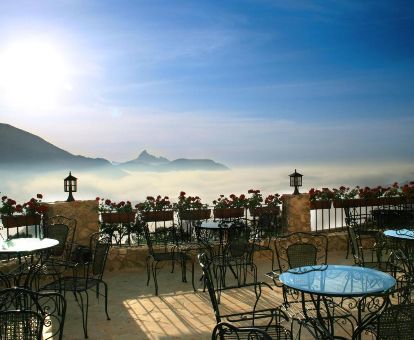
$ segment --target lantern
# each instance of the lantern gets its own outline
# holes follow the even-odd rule
[[[67,176],[64,180],[64,192],[70,192],[66,201],[69,202],[73,201],[75,200],[72,194],[72,192],[77,192],[77,178],[71,175],[71,173],[70,171],[68,178]]]
[[[296,170],[295,168],[295,172],[289,175],[290,179],[290,186],[295,188],[293,195],[295,195],[299,194],[299,192],[298,187],[302,186],[302,179],[303,175],[301,174],[296,172]]]

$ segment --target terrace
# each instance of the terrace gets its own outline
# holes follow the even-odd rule
[[[115,229],[112,239],[113,244],[109,252],[104,278],[109,288],[108,312],[111,320],[106,320],[103,298],[98,300],[91,294],[89,301],[89,339],[209,339],[216,322],[208,292],[203,290],[202,270],[196,260],[195,268],[195,293],[190,282],[182,282],[179,267],[171,274],[169,263],[158,273],[159,295],[154,295],[154,281],[147,286],[147,275],[145,263],[147,252],[147,245],[137,232],[124,233],[119,229]],[[373,204],[360,201],[356,206],[348,204],[340,207],[318,209],[310,200],[308,194],[286,195],[283,200],[283,204],[277,212],[277,220],[282,226],[279,230],[280,235],[298,232],[313,232],[328,235],[327,263],[354,265],[354,259],[347,254],[349,245],[347,228],[351,222],[357,225],[380,223],[379,227],[384,228],[386,223],[395,228],[397,223],[404,223],[403,227],[413,227],[412,213],[413,207],[411,202],[377,202]],[[76,219],[78,223],[75,236],[76,243],[87,246],[90,234],[102,228],[102,218],[99,217],[97,200],[91,201],[57,202],[49,204],[48,216],[62,215]],[[257,276],[259,281],[267,282],[273,289],[265,291],[260,301],[264,308],[283,304],[282,288],[274,285],[272,280],[266,275],[272,268],[270,260],[265,253],[256,253],[254,259],[258,272]],[[83,339],[82,318],[77,304],[72,294],[66,294],[67,308],[63,335],[63,339]],[[240,312],[251,309],[255,301],[252,291],[235,290],[222,294],[220,309]],[[379,220],[375,220],[375,212],[380,208],[384,211],[401,211],[397,219],[393,219],[392,223],[383,216]],[[246,208],[242,220],[256,220],[257,216],[251,215]],[[314,337],[305,330],[298,337],[302,339],[310,339]],[[170,222],[179,226],[180,220],[175,214]],[[368,239],[360,243],[367,248],[373,246]],[[282,322],[286,328],[290,328],[292,320]],[[109,223],[122,227],[129,223]],[[294,334],[298,335],[298,326],[294,325]],[[165,221],[156,220],[155,221],[165,227]],[[27,227],[21,227],[19,232],[27,232]],[[9,261],[3,261],[2,266],[7,266]],[[344,333],[345,338],[350,338],[349,334]]]

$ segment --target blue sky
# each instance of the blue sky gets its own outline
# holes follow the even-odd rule
[[[0,56],[14,43],[32,41],[46,43],[58,52],[65,64],[60,88],[53,101],[45,95],[43,101],[31,106],[27,93],[16,93],[13,101],[7,100],[8,86],[0,77],[0,120],[34,133],[73,153],[119,161],[133,159],[142,149],[171,158],[211,158],[232,166],[252,164],[340,162],[355,163],[371,161],[412,162],[414,158],[412,143],[414,123],[414,6],[411,1],[277,1],[273,0],[199,1],[66,1],[1,1],[0,6]],[[50,84],[43,84],[45,89],[50,89]]]

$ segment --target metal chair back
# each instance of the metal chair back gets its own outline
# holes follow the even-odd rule
[[[75,235],[76,231],[77,223],[76,219],[70,218],[60,215],[56,215],[46,218],[44,222],[43,231],[44,237],[53,238],[59,240],[59,245],[53,248],[51,254],[52,256],[61,257],[61,259],[69,262],[75,240]]]
[[[63,335],[63,330],[66,312],[66,301],[62,294],[55,292],[36,292],[23,288],[15,287],[5,289],[0,291],[0,338],[3,339],[62,339]],[[43,330],[46,330],[45,334],[49,334],[49,337],[42,337]]]

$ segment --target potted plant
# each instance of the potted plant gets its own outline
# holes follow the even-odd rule
[[[250,215],[254,217],[259,216],[264,213],[273,213],[278,214],[280,211],[280,205],[282,202],[280,199],[280,195],[276,193],[277,194],[270,194],[263,200],[262,193],[261,195],[260,190],[251,189],[247,191],[250,196],[247,200],[247,206],[249,209]],[[264,205],[263,204],[264,201]]]
[[[328,188],[322,188],[322,190],[312,188],[309,190],[310,208],[311,210],[318,209],[330,209],[331,207],[331,201],[333,197],[333,192]]]
[[[174,209],[178,214],[178,215],[181,220],[198,220],[209,219],[211,214],[211,209],[208,209],[208,205],[202,203],[199,196],[186,196],[186,193],[183,191],[181,191],[177,203],[172,204]]]
[[[386,205],[398,205],[404,203],[405,199],[404,200],[402,189],[396,181],[393,185],[385,189],[385,191],[383,194],[383,204]],[[414,181],[410,183],[414,184]]]
[[[240,196],[236,196],[235,194],[231,194],[228,198],[223,195],[220,195],[217,200],[212,201],[214,208],[213,212],[214,218],[226,219],[229,218],[239,218],[244,216],[244,210],[247,205],[247,200],[245,195],[241,194]]]
[[[32,198],[28,201],[23,204],[19,204],[14,200],[6,196],[2,196],[1,201],[2,205],[0,208],[0,212],[2,220],[2,223],[5,228],[10,228],[23,226],[38,225],[40,224],[41,218],[42,215],[47,212],[48,206],[42,203],[43,194],[37,194],[36,198]]]
[[[97,197],[96,199],[98,202],[100,201],[98,209],[101,215],[102,223],[130,223],[135,221],[135,217],[136,213],[133,209],[130,201],[122,201],[118,203],[114,202],[109,199],[106,199]]]
[[[362,205],[365,206],[373,206],[382,205],[383,201],[380,199],[382,195],[385,190],[380,186],[379,186],[375,188],[366,187],[362,188],[359,189],[359,198],[363,200]]]
[[[170,201],[168,196],[163,196],[159,195],[155,198],[152,196],[148,196],[144,202],[139,203],[135,206],[138,210],[142,218],[145,222],[149,222],[170,221],[174,219],[174,213],[172,204]]]
[[[343,208],[356,207],[361,206],[362,202],[362,200],[357,198],[359,190],[358,186],[352,189],[349,187],[342,186],[338,189],[334,188],[332,189],[333,193],[333,197],[334,201],[333,202],[334,208]]]
[[[400,189],[401,189],[401,194],[404,199],[405,203],[413,203],[414,201],[414,183],[413,181],[408,184],[403,185]]]

